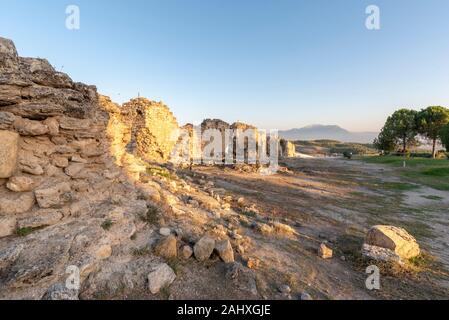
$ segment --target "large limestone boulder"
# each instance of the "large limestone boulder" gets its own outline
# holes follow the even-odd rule
[[[17,133],[9,131],[0,130],[0,178],[7,178],[11,177],[16,167],[18,151],[19,137]]]
[[[378,225],[371,228],[368,233],[365,240],[366,245],[378,247],[388,249],[394,252],[398,256],[403,259],[409,259],[418,256],[420,253],[420,249],[418,244],[415,238],[408,233],[405,229],[393,226],[382,225]]]

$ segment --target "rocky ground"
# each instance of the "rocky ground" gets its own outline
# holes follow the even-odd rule
[[[278,174],[263,177],[255,166],[198,166],[178,168],[167,162],[176,140],[170,133],[180,125],[164,103],[139,98],[121,106],[98,94],[95,87],[73,82],[67,75],[55,71],[46,60],[19,57],[11,40],[0,40],[0,299],[315,299],[448,298],[447,271],[447,241],[445,233],[446,194],[439,206],[422,205],[419,211],[408,206],[408,200],[414,196],[386,188],[395,175],[382,168],[346,161],[286,158]],[[368,291],[365,286],[365,268],[374,262],[366,257],[378,259],[388,257],[388,262],[376,262],[382,269],[381,291]],[[418,241],[397,227],[371,227],[379,224],[388,224],[406,228]],[[66,286],[73,275],[80,280],[79,287]],[[292,154],[291,145],[284,141],[286,157]],[[431,219],[424,220],[417,217],[432,211]],[[224,124],[218,120],[207,120],[205,125]]]

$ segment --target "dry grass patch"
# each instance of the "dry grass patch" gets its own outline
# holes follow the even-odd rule
[[[297,233],[291,226],[278,222],[273,222],[272,225],[276,234],[280,235],[287,236],[297,235]]]

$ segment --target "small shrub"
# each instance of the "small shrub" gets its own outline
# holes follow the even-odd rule
[[[408,260],[409,264],[409,268],[410,267],[416,272],[420,272],[431,269],[435,267],[436,259],[432,256],[427,253],[421,253],[419,256],[412,258]]]
[[[108,219],[104,221],[101,225],[102,228],[107,231],[112,227],[113,223],[110,219]]]
[[[145,214],[140,216],[141,221],[151,225],[157,224],[158,220],[158,214],[159,210],[155,207],[150,207]]]
[[[162,177],[167,179],[171,179],[172,177],[170,171],[164,168],[158,167],[148,167],[147,172],[149,174],[153,176],[157,176]]]
[[[21,237],[24,237],[30,234],[34,231],[36,230],[30,227],[25,227],[23,228],[19,228],[16,230],[16,234]]]
[[[249,210],[245,210],[241,212],[241,214],[248,217],[253,217],[251,218],[257,217],[257,213],[253,211]]]
[[[288,225],[278,222],[274,222],[273,225],[274,228],[276,233],[282,235],[291,235],[296,234],[296,232],[293,228]]]

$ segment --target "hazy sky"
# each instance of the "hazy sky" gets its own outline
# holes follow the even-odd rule
[[[166,102],[181,123],[198,122],[207,117],[219,118],[231,122],[237,120],[251,123],[263,128],[287,129],[316,123],[336,124],[355,131],[379,130],[389,113],[401,106],[419,108],[431,105],[449,105],[449,0],[326,0],[234,0],[162,0],[122,1],[0,0],[0,36],[13,39],[21,56],[45,57],[58,69],[68,73],[74,80],[97,85],[100,92],[120,103],[138,95]],[[365,9],[370,3],[380,7],[381,30],[371,31],[365,27]],[[80,30],[70,31],[65,27],[66,7],[71,3],[80,7]]]

